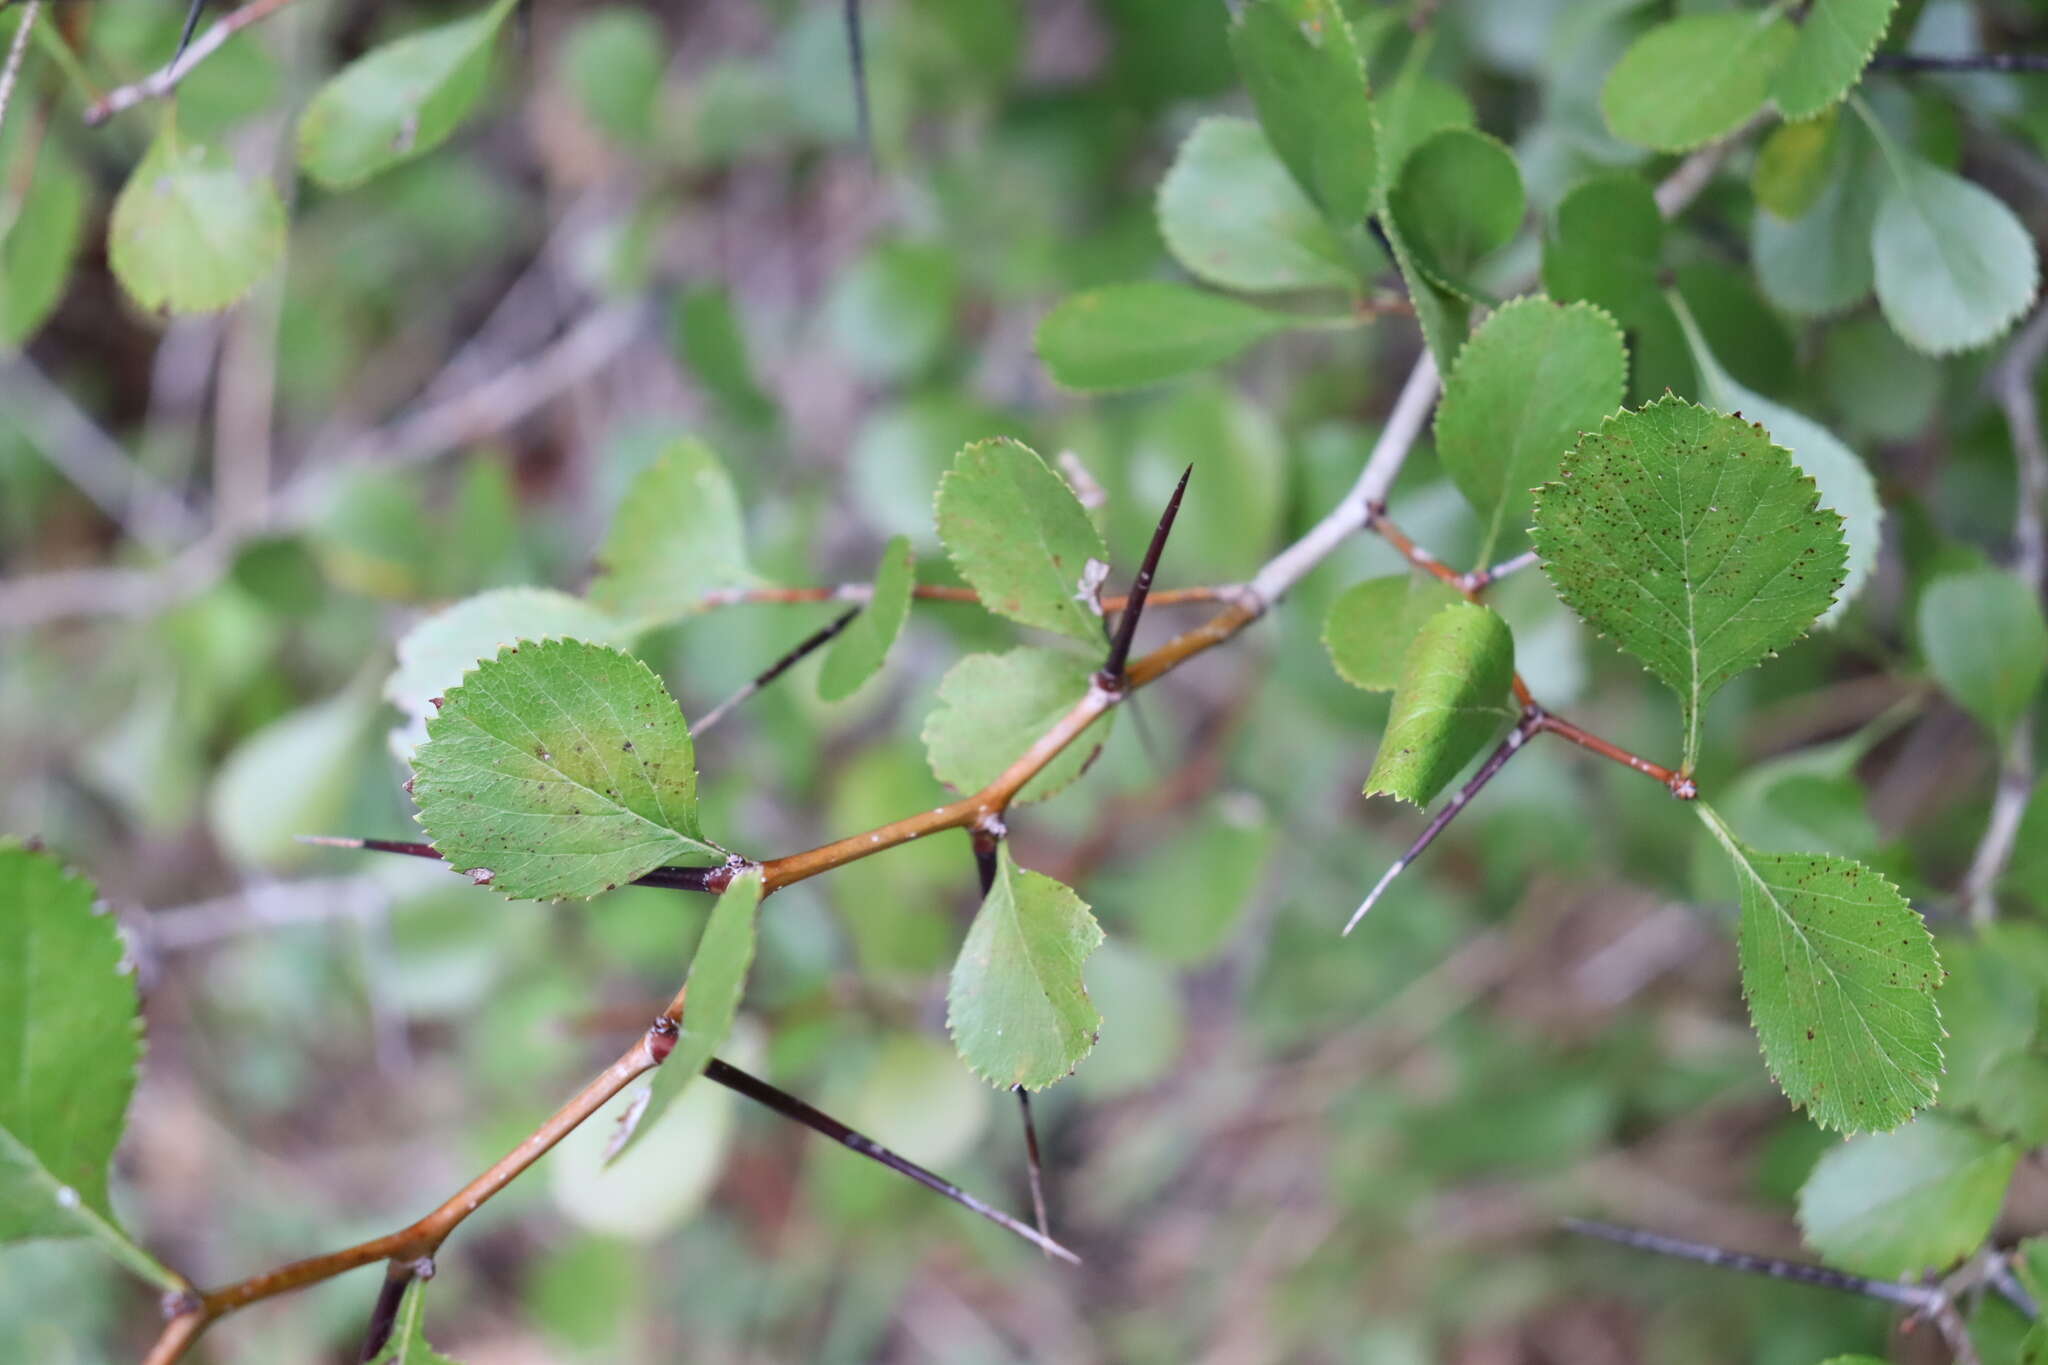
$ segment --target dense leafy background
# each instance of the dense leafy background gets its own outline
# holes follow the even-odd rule
[[[461,1232],[424,1300],[434,1345],[461,1359],[1809,1361],[1891,1345],[1884,1306],[1571,1241],[1554,1219],[1581,1213],[1889,1276],[2048,1227],[2035,1144],[2048,1140],[2048,802],[2033,803],[1993,929],[1972,935],[1955,896],[1987,817],[2000,751],[2036,710],[2048,632],[2010,574],[2015,457],[1986,375],[2034,292],[2048,77],[1873,75],[1841,104],[1875,38],[1948,55],[2048,41],[2038,4],[1817,0],[1830,45],[1749,4],[1448,0],[1418,38],[1405,5],[1265,0],[1232,39],[1222,5],[1179,0],[867,4],[875,155],[861,150],[838,6],[758,0],[638,8],[538,0],[526,29],[500,4],[301,5],[232,39],[175,97],[94,130],[38,48],[0,144],[0,369],[0,831],[37,834],[92,876],[127,928],[151,1039],[110,1206],[136,1238],[209,1283],[409,1220],[526,1132],[668,998],[713,908],[711,898],[629,888],[584,905],[510,899],[429,865],[305,848],[297,832],[408,833],[402,781],[444,675],[518,630],[634,650],[694,718],[839,609],[831,604],[693,610],[705,591],[776,584],[954,582],[948,524],[1000,451],[1075,452],[1107,496],[1092,528],[1054,520],[1041,540],[1129,568],[1182,467],[1197,465],[1162,584],[1235,582],[1342,495],[1423,340],[1449,365],[1475,316],[1536,278],[1558,303],[1498,315],[1469,360],[1583,351],[1587,392],[1537,388],[1516,407],[1572,429],[1616,398],[1612,330],[1627,338],[1629,403],[1676,395],[1764,421],[1848,523],[1847,571],[1867,584],[1827,629],[1723,687],[1702,715],[1700,786],[1768,876],[1856,858],[1928,914],[1942,955],[1947,1068],[1936,1113],[1847,1143],[1787,1109],[1741,1002],[1738,918],[1774,922],[1698,819],[1639,777],[1555,743],[1531,746],[1345,942],[1334,931],[1420,822],[1365,788],[1403,671],[1345,611],[1381,610],[1419,635],[1437,604],[1385,545],[1361,537],[1300,585],[1271,622],[1150,691],[1082,774],[1078,754],[1013,815],[1002,902],[980,910],[965,835],[923,841],[728,913],[712,967],[747,984],[724,1052],[960,1182],[1025,1208],[1014,1111],[948,1045],[949,972],[965,941],[1023,952],[1014,905],[1049,904],[1090,995],[1009,1003],[1042,1034],[1029,1056],[983,1046],[994,1011],[951,1011],[983,1071],[1038,1082],[1087,1057],[1038,1101],[1058,1232],[1090,1262],[1077,1277],[893,1178],[698,1083],[675,1093],[607,1167],[608,1113]],[[920,600],[764,693],[695,744],[694,821],[657,822],[670,850],[703,836],[760,857],[938,804],[941,777],[985,781],[1004,717],[1024,736],[1086,678],[1056,644],[970,606]],[[1652,758],[1680,757],[1675,699],[1525,572],[1489,595],[1535,693]],[[152,1297],[80,1240],[0,1252],[0,1359],[132,1360],[155,1322]],[[1459,383],[1390,499],[1403,527],[1457,566],[1522,549],[1539,461],[1500,480],[1475,461],[1504,418]],[[352,1351],[371,1292],[366,1274],[242,1315],[208,1335],[213,1360],[271,1362],[281,1339]],[[483,434],[405,421],[568,336],[602,351],[573,381]],[[55,9],[101,89],[163,61],[179,17],[158,0]],[[1676,155],[1763,117],[1693,208],[1663,224],[1650,195]],[[1497,735],[1493,673],[1454,754],[1389,788],[1424,794]],[[1345,113],[1358,75],[1302,24],[1342,13],[1375,95],[1373,121]],[[1089,640],[1074,604],[1043,593],[1004,615]],[[2010,1359],[2022,1324],[1994,1299],[1975,1322],[1985,1359]],[[1383,201],[1382,235],[1329,223]]]

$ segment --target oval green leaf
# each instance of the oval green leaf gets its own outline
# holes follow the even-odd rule
[[[1922,592],[1917,617],[1921,646],[1933,674],[1942,687],[2003,744],[2038,695],[2048,664],[2048,629],[2038,597],[2015,575],[1988,568],[1941,575]]]
[[[1361,272],[1336,234],[1278,160],[1259,125],[1244,119],[1220,117],[1202,120],[1185,139],[1159,189],[1157,210],[1161,233],[1176,259],[1192,274],[1220,287],[1257,292],[1321,289],[1355,290],[1361,286]]]
[[[1399,685],[1403,661],[1424,624],[1443,608],[1465,600],[1458,591],[1431,575],[1403,573],[1366,580],[1352,586],[1334,599],[1324,625],[1323,642],[1337,673],[1351,684],[1368,691],[1394,691]]]
[[[279,262],[284,251],[285,211],[270,183],[245,180],[220,150],[182,141],[168,122],[116,198],[108,228],[109,262],[125,288],[144,308],[178,313],[219,311],[240,299]]]
[[[1781,113],[1789,120],[1806,120],[1836,105],[1859,81],[1890,21],[1898,0],[1813,0],[1798,23],[1796,43],[1771,76],[1770,92]]]
[[[1893,1132],[1859,1137],[1825,1152],[1800,1191],[1798,1215],[1804,1238],[1831,1263],[1862,1274],[1890,1279],[1945,1268],[1975,1251],[1991,1232],[2021,1151],[1941,1115],[1928,1115]]]
[[[1427,137],[1408,155],[1388,196],[1388,208],[1415,263],[1439,286],[1471,297],[1473,267],[1514,238],[1526,208],[1520,173],[1512,153],[1499,141],[1480,131],[1451,127]]]
[[[1104,936],[1088,906],[1068,886],[1041,874],[1017,869],[1006,842],[999,846],[997,875],[963,943],[952,972],[947,999],[949,1032],[969,1069],[996,1088],[1040,1090],[1071,1074],[1094,1046],[1103,1020],[1086,994],[1083,965]]]
[[[2031,235],[2003,201],[1975,184],[1895,147],[1885,147],[1892,172],[1876,215],[1871,241],[1878,301],[1889,323],[1908,343],[1929,354],[1940,355],[1984,346],[2006,332],[2033,301],[2039,282],[2038,256]]]
[[[1602,90],[1601,104],[1611,130],[1624,140],[1661,151],[1686,151],[1731,133],[1762,109],[1771,92],[1772,76],[1798,41],[1798,33],[1775,7],[1760,10],[1736,10],[1684,16],[1653,27],[1635,40],[1609,75]]]
[[[1569,606],[1678,693],[1685,730],[1684,765],[1688,772],[1697,759],[1700,711],[1721,684],[1801,637],[1830,606],[1842,581],[1847,550],[1837,513],[1818,507],[1818,487],[1759,426],[1673,397],[1609,419],[1564,459],[1559,478],[1537,491],[1534,541],[1555,587]]]
[[[350,187],[441,144],[470,113],[488,81],[491,44],[516,0],[495,0],[488,8],[461,19],[413,33],[367,52],[327,81],[309,102],[298,128],[299,163],[312,177],[330,188]]]
[[[1250,0],[1235,9],[1230,32],[1232,51],[1272,148],[1299,184],[1332,224],[1345,229],[1362,223],[1371,206],[1378,175],[1376,156],[1377,132],[1364,65],[1351,30],[1337,0]]]
[[[760,581],[748,562],[741,507],[729,475],[711,448],[694,438],[677,438],[631,483],[597,556],[599,573],[588,590],[592,602],[623,620],[643,625],[674,621],[704,608],[706,595],[718,590],[749,587]]]
[[[684,719],[660,681],[645,664],[613,649],[570,639],[507,647],[448,692],[415,759],[414,795],[422,824],[445,860],[510,897],[538,899],[590,897],[678,860],[719,861],[726,856],[699,831],[693,747]]]
[[[960,659],[938,685],[938,705],[924,726],[923,737],[933,775],[962,793],[976,792],[995,780],[1086,695],[1095,672],[1093,663],[1059,651],[1026,646],[1001,654],[973,654]],[[1096,722],[1092,734],[1069,745],[1023,787],[1016,801],[1046,800],[1080,776],[1106,738],[1114,717],[1113,711]]]
[[[1037,329],[1035,347],[1055,381],[1076,390],[1108,390],[1137,387],[1167,380],[1230,360],[1257,341],[1297,324],[1294,318],[1233,299],[1166,282],[1147,281],[1111,286],[1068,297],[1047,314]]]
[[[1365,788],[1366,795],[1386,794],[1422,806],[1432,801],[1465,765],[1515,720],[1518,712],[1509,692],[1514,674],[1513,639],[1505,622],[1490,608],[1462,601],[1440,609],[1426,621],[1406,655],[1384,737]]]
[[[876,572],[869,602],[833,641],[823,661],[818,684],[820,697],[827,701],[840,700],[852,695],[880,670],[908,618],[915,584],[914,559],[907,537],[898,535],[885,547]]]

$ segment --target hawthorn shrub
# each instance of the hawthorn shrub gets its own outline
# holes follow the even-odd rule
[[[439,1359],[426,1334],[475,1358],[1110,1359],[2038,1359],[2048,1251],[2034,1148],[2048,1142],[2048,826],[2035,723],[2047,657],[2039,271],[2048,21],[2028,7],[1858,0],[1723,4],[1107,0],[1069,5],[430,6],[335,12],[262,0],[219,14],[21,0],[0,25],[0,323],[6,400],[0,857],[0,1232],[9,1359]]]

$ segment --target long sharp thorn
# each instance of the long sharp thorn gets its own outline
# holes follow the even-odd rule
[[[660,888],[710,892],[722,891],[730,882],[731,866],[706,867],[662,866],[636,879],[633,884]],[[313,835],[300,835],[295,838],[301,843],[317,846],[391,853],[429,859],[440,860],[442,856],[431,844],[367,838]]]
[[[1472,799],[1540,727],[1542,713],[1533,709],[1524,715],[1507,737],[1486,760],[1467,783],[1435,815],[1410,847],[1382,876],[1344,926],[1342,934],[1348,937],[1400,872],[1415,861]]]
[[[859,139],[871,162],[876,158],[860,0],[843,0],[843,16],[847,37],[852,76]]]
[[[197,25],[206,4],[206,0],[190,0],[187,13],[172,61],[173,65],[183,56],[196,30]]]
[[[1040,1148],[1028,1091],[1021,1084],[1012,1088],[1018,1099],[1026,1148],[1028,1181],[1038,1230],[1047,1242],[1051,1242],[1047,1206],[1044,1191]]]
[[[1740,1252],[1633,1228],[1567,1217],[1561,1225],[1571,1232],[1612,1242],[1624,1246],[1717,1267],[1737,1270],[1840,1291],[1860,1294],[1925,1310],[1940,1293],[1939,1289],[1867,1278],[1809,1264]]]
[[[389,1265],[368,1325],[363,1346],[358,1355],[358,1362],[371,1362],[381,1352],[392,1334],[404,1294],[418,1273],[417,1266],[394,1261]]]
[[[1191,463],[1184,471],[1160,519],[1118,621],[1117,630],[1111,642],[1110,651],[1099,676],[1114,685],[1120,686],[1139,620],[1167,539],[1175,520],[1192,471]]]
[[[703,1076],[769,1108],[938,1193],[1068,1263],[1080,1265],[1079,1256],[1033,1228],[979,1200],[926,1169],[898,1155],[800,1099],[721,1060],[713,1059],[706,1067]]]
[[[862,607],[856,606],[848,609],[826,625],[804,639],[737,691],[702,716],[690,727],[693,738],[700,737],[739,705],[775,680],[790,668],[841,633],[861,611]]]

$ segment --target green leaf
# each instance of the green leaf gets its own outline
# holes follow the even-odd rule
[[[1396,77],[1374,100],[1380,135],[1379,151],[1382,167],[1388,174],[1398,172],[1414,149],[1432,135],[1447,128],[1471,128],[1477,119],[1470,101],[1455,87],[1422,70],[1431,49],[1428,32],[1414,42]]]
[[[1926,925],[1891,882],[1870,868],[1842,857],[1803,853],[1764,853],[1742,846],[1710,807],[1700,801],[1697,812],[1734,860],[1742,900],[1739,951],[1746,998],[1767,1065],[1789,1099],[1823,1127],[1853,1132],[1890,1130],[1933,1101],[1942,1067],[1941,1022],[1933,995],[1943,975]]]
[[[908,381],[925,371],[943,354],[952,331],[959,291],[957,257],[945,248],[929,243],[898,241],[879,244],[838,275],[824,308],[824,322],[846,364],[855,374],[877,382]]]
[[[1857,1137],[1825,1153],[1800,1191],[1798,1213],[1803,1235],[1829,1262],[1856,1272],[1889,1279],[1950,1265],[1977,1250],[1992,1230],[2021,1150],[1940,1115],[1928,1115],[1892,1132]]]
[[[1518,544],[1532,504],[1532,489],[1555,471],[1564,453],[1622,404],[1627,382],[1628,358],[1621,332],[1611,316],[1589,303],[1559,305],[1539,296],[1512,300],[1491,316],[1467,342],[1446,382],[1435,420],[1436,446],[1446,471],[1480,516],[1483,528],[1474,562],[1491,563],[1505,533]]]
[[[978,791],[996,779],[1084,697],[1092,683],[1094,664],[1056,650],[1025,646],[1003,653],[966,655],[950,668],[938,686],[938,704],[925,723],[923,737],[933,774],[962,794]],[[1114,716],[1113,711],[1096,722],[1093,735],[1073,742],[1021,789],[1018,802],[1047,799],[1079,777],[1105,740]]]
[[[1871,241],[1877,295],[1886,318],[1905,341],[1928,354],[1941,355],[1983,346],[2006,332],[2033,301],[2039,281],[2039,263],[2032,237],[2011,210],[1997,197],[1968,181],[1887,143],[1884,148],[1892,173],[1877,211]]]
[[[678,619],[702,609],[704,596],[716,590],[749,587],[759,581],[748,562],[740,503],[729,477],[716,455],[699,440],[685,438],[672,441],[661,456],[631,482],[598,555],[599,572],[588,593],[598,606],[629,622],[649,624]]]
[[[2040,906],[2048,907],[2048,777],[2044,777],[2035,787],[2023,814],[2007,875],[2007,881]]]
[[[285,212],[269,182],[244,180],[222,151],[182,141],[168,122],[117,196],[108,227],[108,261],[126,289],[144,308],[186,313],[222,310],[242,297],[278,263],[284,250]]]
[[[2030,709],[2048,669],[2048,631],[2037,596],[2013,574],[1987,568],[1939,576],[1922,593],[1917,616],[1921,648],[1938,683],[2003,744],[2020,718]]]
[[[1684,771],[1690,771],[1698,757],[1700,713],[1706,701],[1724,682],[1801,637],[1832,603],[1847,553],[1839,516],[1818,506],[1818,488],[1759,427],[1674,397],[1610,419],[1566,457],[1558,479],[1537,491],[1534,540],[1553,583],[1566,603],[1678,693],[1684,725]]]
[[[1812,210],[1826,186],[1833,161],[1832,150],[1839,121],[1832,113],[1802,122],[1780,124],[1761,143],[1752,173],[1752,189],[1758,204],[1777,220],[1787,221],[1799,218]]]
[[[86,181],[55,140],[45,140],[38,153],[34,171],[12,220],[0,238],[0,346],[18,346],[36,333],[64,295],[83,233],[89,191]]]
[[[1788,55],[1771,75],[1770,92],[1781,113],[1789,120],[1806,120],[1836,105],[1860,79],[1897,6],[1897,0],[1814,0],[1797,27],[1797,38]]]
[[[326,700],[292,711],[260,728],[235,747],[221,764],[208,798],[208,818],[216,844],[235,864],[281,872],[304,863],[313,853],[298,836],[331,832],[346,812],[366,757],[363,746],[379,708],[365,677]]]
[[[1426,343],[1440,373],[1447,373],[1453,368],[1457,354],[1469,335],[1471,302],[1466,296],[1441,284],[1423,268],[1398,221],[1390,213],[1379,221],[1393,254]]]
[[[1840,516],[1847,550],[1843,582],[1832,605],[1822,614],[1817,624],[1828,625],[1838,619],[1862,588],[1874,567],[1882,541],[1883,511],[1874,479],[1861,459],[1824,427],[1799,413],[1760,396],[1735,381],[1712,354],[1682,299],[1674,295],[1671,302],[1683,327],[1702,378],[1703,395],[1711,405],[1752,422],[1761,422],[1773,440],[1789,452],[1798,467],[1812,476],[1820,491],[1821,505]]]
[[[1361,224],[1370,209],[1379,174],[1375,154],[1377,133],[1363,61],[1337,0],[1250,0],[1235,11],[1230,32],[1232,50],[1260,120],[1276,154],[1330,222],[1342,229]]]
[[[1400,683],[1403,662],[1425,623],[1443,608],[1465,600],[1458,591],[1434,576],[1407,572],[1361,581],[1338,596],[1332,603],[1323,631],[1323,642],[1339,675],[1355,686],[1370,691],[1394,691]]]
[[[488,7],[465,18],[418,31],[365,53],[328,80],[312,98],[299,122],[298,141],[299,164],[316,180],[330,188],[347,188],[439,146],[471,112],[487,83],[493,39],[516,0],[494,0]]]
[[[1512,153],[1496,139],[1472,129],[1452,128],[1433,134],[1418,145],[1402,165],[1388,198],[1388,209],[1417,265],[1439,286],[1471,297],[1471,278],[1474,267],[1513,238],[1521,224],[1526,204],[1519,170]]]
[[[1183,500],[1172,534],[1171,555],[1176,575],[1187,581],[1240,582],[1251,578],[1281,543],[1290,504],[1292,453],[1273,415],[1233,386],[1221,382],[1195,381],[1148,405],[1128,437],[1121,487],[1109,495],[1110,538],[1131,545],[1145,545],[1182,472],[1192,463],[1200,472],[1200,489]]]
[[[0,1244],[34,1238],[88,1236],[138,1274],[166,1288],[182,1288],[177,1279],[133,1244],[119,1227],[108,1199],[108,1166],[121,1136],[143,1049],[136,988],[114,916],[96,913],[91,883],[71,876],[54,858],[0,838],[0,936],[8,946],[0,956]]]
[[[1183,142],[1158,191],[1157,211],[1161,232],[1170,251],[1191,274],[1220,287],[1257,292],[1315,289],[1357,290],[1365,271],[1289,175],[1256,122],[1216,116],[1201,121]]]
[[[404,1291],[389,1338],[370,1365],[458,1365],[454,1361],[434,1350],[427,1341],[424,1332],[424,1302],[428,1281],[415,1277]]]
[[[1227,361],[1261,339],[1296,325],[1297,319],[1233,299],[1166,282],[1146,281],[1106,287],[1064,298],[1039,324],[1034,344],[1055,381],[1076,390],[1111,390],[1149,385]]]
[[[679,859],[722,861],[724,852],[700,836],[692,743],[682,714],[646,664],[612,649],[571,639],[507,647],[448,692],[415,759],[414,795],[422,823],[443,858],[510,897],[535,899],[590,897]]]
[[[1606,79],[1600,102],[1611,130],[1622,139],[1661,151],[1685,151],[1732,133],[1762,108],[1771,93],[1771,76],[1798,42],[1798,33],[1775,8],[1687,15],[1653,27],[1636,39]]]
[[[632,635],[620,622],[585,601],[551,589],[514,587],[493,589],[462,600],[419,622],[398,639],[395,668],[384,684],[384,697],[410,718],[423,719],[433,713],[433,700],[455,686],[481,660],[495,657],[503,645],[554,638],[574,638],[598,644],[626,645]]]
[[[702,1072],[732,1032],[756,948],[757,911],[763,894],[763,878],[757,867],[735,877],[715,904],[690,964],[680,1033],[668,1058],[657,1068],[645,1090],[646,1103],[631,1107],[607,1150],[607,1163],[624,1154],[636,1140]]]
[[[620,5],[609,5],[579,15],[560,45],[562,72],[583,110],[600,129],[631,146],[640,146],[649,139],[669,52],[666,37],[657,19],[642,9]]]
[[[682,292],[677,296],[671,332],[676,355],[726,410],[730,419],[744,426],[765,427],[776,417],[776,404],[761,388],[755,376],[744,332],[726,289],[708,286]]]
[[[1093,645],[1102,642],[1101,618],[1078,600],[1087,561],[1108,562],[1108,551],[1088,514],[1067,484],[1028,446],[1000,438],[966,445],[940,483],[936,501],[937,531],[954,563],[988,610],[1023,624],[1066,635]]]
[[[1490,609],[1472,602],[1443,607],[1427,620],[1406,654],[1384,737],[1365,788],[1366,795],[1386,794],[1424,807],[1518,715],[1509,691],[1514,673],[1513,639],[1504,621]]]
[[[887,544],[879,562],[869,603],[832,643],[823,662],[818,684],[820,696],[829,702],[850,696],[879,671],[907,620],[915,584],[914,559],[907,537],[898,535]]]
[[[1631,362],[1631,394],[1641,402],[1661,395],[1667,386],[1690,386],[1691,375],[1685,364],[1683,339],[1662,293],[1664,223],[1649,185],[1635,174],[1617,173],[1592,178],[1574,187],[1558,206],[1555,223],[1544,245],[1542,276],[1545,292],[1560,302],[1587,301],[1610,312],[1626,331]]]
[[[953,969],[948,992],[948,1029],[962,1058],[976,1075],[998,1088],[1043,1089],[1071,1073],[1094,1047],[1102,1022],[1083,985],[1083,964],[1104,937],[1088,906],[1067,886],[1047,876],[1017,869],[1006,842],[999,846],[997,875],[966,936]]]
[[[1872,139],[1857,120],[1840,120],[1830,141],[1825,182],[1812,195],[1811,206],[1791,222],[1761,208],[1753,221],[1753,256],[1762,288],[1773,303],[1791,313],[1808,316],[1827,315],[1847,309],[1869,295],[1876,279],[1871,247],[1872,229],[1885,188],[1885,173]]]

